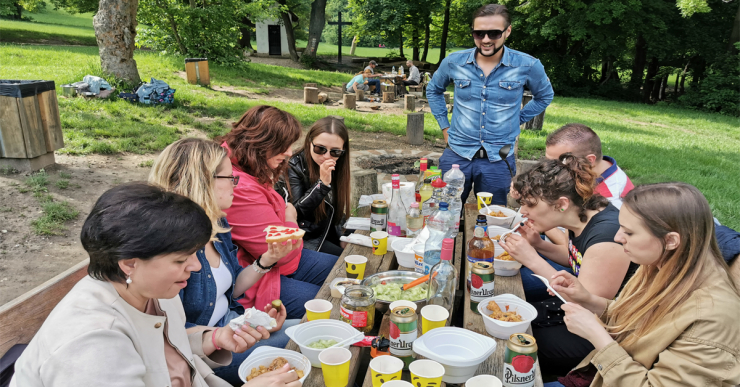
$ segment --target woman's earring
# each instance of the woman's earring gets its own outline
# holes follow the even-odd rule
[[[131,283],[132,283],[132,281],[129,274],[128,276],[127,274],[126,283],[127,285]]]
[[[563,212],[566,210],[564,208],[560,208],[560,211]]]

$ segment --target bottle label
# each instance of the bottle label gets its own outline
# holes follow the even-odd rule
[[[468,255],[467,258],[468,263],[466,276],[468,289],[471,289],[471,293],[472,292],[471,285],[471,280],[472,268],[475,262],[487,262],[492,263],[494,262],[494,258],[483,258],[485,259],[474,258]]]
[[[387,223],[388,233],[389,235],[398,236],[402,236],[401,233],[401,227],[395,223],[389,222]]]
[[[386,227],[386,223],[387,215],[386,213],[380,214],[372,213],[370,217],[370,232],[379,231],[385,231]]]
[[[400,180],[396,179],[393,179],[392,182],[392,189],[400,189]]]
[[[356,328],[363,328],[367,326],[367,312],[363,311],[362,312],[356,311],[352,311],[348,310],[342,306],[340,309],[340,313],[344,319],[348,320],[351,325]]]
[[[413,321],[412,323],[405,323],[397,325],[392,320],[389,325],[390,329],[389,335],[390,337],[390,351],[394,356],[403,357],[412,355],[412,347],[413,343],[417,338],[417,321]]]

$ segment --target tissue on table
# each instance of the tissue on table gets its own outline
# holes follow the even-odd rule
[[[345,229],[350,230],[370,230],[370,218],[356,217],[350,217],[347,221],[345,225]]]
[[[361,196],[358,202],[358,208],[369,206],[371,205],[374,200],[385,200],[385,197],[381,194],[374,194],[372,195],[361,195]]]
[[[253,307],[246,310],[244,314],[236,318],[232,319],[229,323],[230,328],[235,331],[245,325],[248,325],[253,328],[261,326],[268,330],[275,328],[277,325],[276,319],[271,317],[267,313],[258,310]]]

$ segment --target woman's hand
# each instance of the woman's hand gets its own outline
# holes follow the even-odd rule
[[[264,266],[269,266],[274,264],[295,250],[301,248],[301,240],[292,239],[282,242],[278,242],[268,243],[268,250],[262,255],[260,259],[260,263]]]
[[[580,305],[575,303],[566,303],[560,307],[565,312],[564,321],[569,331],[587,340],[592,343],[597,351],[609,344],[613,339],[608,333],[601,322],[594,313]]]
[[[531,222],[527,221],[524,226],[520,226],[517,230],[529,243],[533,247],[536,249],[543,241],[541,237],[539,232],[534,229],[531,225]]]
[[[296,373],[290,371],[290,364],[285,364],[284,366],[276,370],[261,375],[244,384],[243,387],[300,387],[301,383]]]
[[[287,317],[287,310],[283,304],[281,303],[279,310],[273,308],[271,304],[267,304],[264,309],[264,312],[268,314],[270,317],[275,318],[277,322],[277,326],[269,330],[270,334],[271,333],[278,331],[281,329]]]
[[[285,222],[297,223],[297,211],[293,205],[293,204],[288,202],[287,204],[286,202],[286,209]]]
[[[520,235],[514,234],[508,234],[505,238],[505,244],[503,241],[499,241],[499,245],[507,251],[512,258],[528,267],[533,261],[539,257],[536,251],[526,239]]]
[[[550,280],[550,286],[556,291],[562,295],[567,296],[568,299],[576,303],[584,305],[591,301],[592,295],[580,282],[577,277],[566,271],[562,270],[553,275]],[[554,295],[548,288],[548,293],[554,296]]]
[[[332,158],[323,162],[320,166],[320,180],[326,185],[331,184],[332,178],[332,173],[330,172],[335,171],[336,163]]]
[[[264,327],[258,327],[255,329],[247,325],[246,325],[234,331],[228,326],[222,327],[217,330],[213,339],[218,347],[236,353],[241,353],[245,351],[261,340],[269,338],[270,334]],[[209,335],[204,336],[210,336],[214,334]]]

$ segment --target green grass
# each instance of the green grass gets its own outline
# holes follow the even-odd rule
[[[25,179],[25,183],[33,193],[33,196],[38,200],[42,207],[42,216],[31,222],[34,231],[39,235],[62,235],[66,229],[64,223],[69,220],[76,218],[79,212],[72,207],[68,202],[55,202],[52,195],[48,194],[47,186],[49,182],[49,176],[43,169]],[[65,182],[69,183],[69,180],[61,179],[56,182],[57,187],[62,189],[68,186],[61,187],[59,182]],[[22,193],[28,192],[28,189],[18,189]]]
[[[38,13],[23,13],[32,18],[35,22],[4,20],[0,23],[0,42],[29,43],[77,45],[97,46],[92,22],[92,14],[71,15],[61,10],[45,9]]]
[[[392,51],[399,53],[398,48],[357,47],[354,56],[361,57],[370,57],[374,58],[385,57]],[[337,45],[321,42],[318,48],[317,55],[324,56],[336,56],[338,52],[338,48]],[[427,61],[431,63],[438,63],[440,52],[440,48],[430,48],[427,57]],[[349,56],[351,46],[342,46],[342,56]],[[404,53],[406,58],[411,59],[412,48],[404,48]],[[295,45],[298,47],[306,47],[307,41],[298,40]],[[448,54],[465,48],[454,48]],[[256,42],[251,43],[255,49],[256,47]]]

